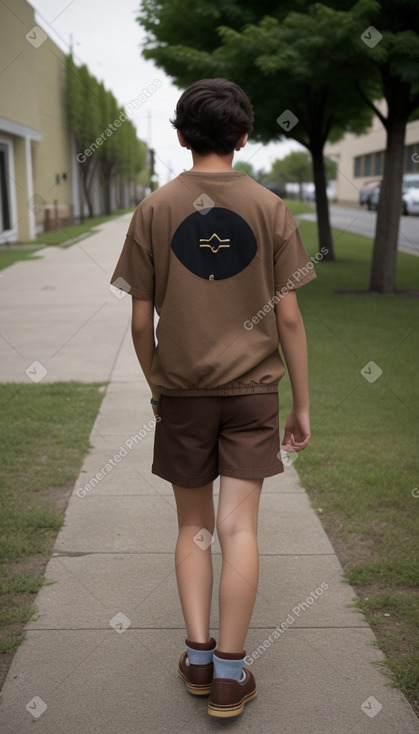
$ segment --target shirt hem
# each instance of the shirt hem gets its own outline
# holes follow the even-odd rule
[[[290,291],[295,290],[313,280],[316,279],[317,276],[314,270],[299,279],[295,279],[294,283],[291,275],[287,282],[280,285],[275,286],[276,296],[284,295]],[[290,280],[292,283],[292,287],[288,287],[287,284]]]
[[[110,282],[110,286],[111,285],[120,290],[133,297],[138,298],[142,300],[148,300],[154,302],[154,293],[149,292],[136,289],[131,287],[127,280],[126,282],[130,289],[121,288],[117,285],[117,281],[121,278],[114,273]],[[122,280],[126,279],[122,276]]]
[[[129,292],[128,292],[132,297],[137,298],[143,300],[153,301],[154,303],[154,294],[147,293],[143,291],[139,291],[135,289],[131,288]]]
[[[284,466],[280,460],[279,463],[269,467],[257,469],[242,469],[219,466],[219,472],[220,476],[227,476],[240,479],[258,479],[271,477],[284,472]]]
[[[200,477],[190,478],[186,478],[175,473],[160,468],[154,461],[151,468],[151,473],[156,475],[168,482],[188,489],[192,489],[201,487],[214,481],[219,476],[217,472],[212,472]]]
[[[159,386],[162,395],[174,397],[221,396],[229,396],[268,393],[277,393],[279,380],[273,383],[249,385],[230,386],[211,388],[190,388],[186,389],[180,388],[173,389]]]

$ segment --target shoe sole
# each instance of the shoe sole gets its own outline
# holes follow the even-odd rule
[[[178,673],[181,678],[185,684],[187,691],[193,695],[201,695],[201,696],[210,694],[211,689],[211,685],[206,686],[204,685],[199,685],[190,683],[190,682],[179,668]]]
[[[219,707],[215,704],[209,703],[208,708],[208,714],[215,717],[224,718],[237,716],[243,712],[245,704],[256,697],[258,693],[257,687],[253,692],[249,694],[239,703],[233,706],[227,707],[228,706]]]

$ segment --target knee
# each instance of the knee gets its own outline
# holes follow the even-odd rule
[[[213,534],[214,532],[215,523],[214,516],[208,516],[204,514],[195,514],[194,516],[182,517],[178,516],[178,523],[179,531],[188,531],[193,535],[203,529],[207,530],[209,533]]]
[[[236,538],[240,535],[246,534],[249,537],[256,537],[257,529],[253,523],[239,521],[233,518],[231,519],[228,517],[224,520],[217,519],[217,535],[221,546],[228,543]]]

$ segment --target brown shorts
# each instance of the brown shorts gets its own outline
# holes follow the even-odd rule
[[[283,465],[277,455],[280,451],[278,396],[276,392],[234,396],[175,397],[161,395],[157,410],[161,420],[156,424],[152,472],[175,485],[190,488],[200,487],[212,481],[219,475],[241,478],[254,479],[272,476],[283,471]]]

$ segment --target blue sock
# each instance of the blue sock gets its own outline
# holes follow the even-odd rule
[[[243,666],[244,662],[244,657],[240,659],[229,659],[219,658],[215,653],[213,658],[214,662],[214,678],[223,678],[234,679],[238,681],[244,680]]]
[[[192,665],[203,665],[211,663],[213,660],[213,654],[216,647],[216,641],[211,637],[209,643],[194,643],[189,640],[185,640],[186,647],[189,660]],[[201,649],[206,647],[211,649]],[[194,647],[189,646],[193,643]]]

